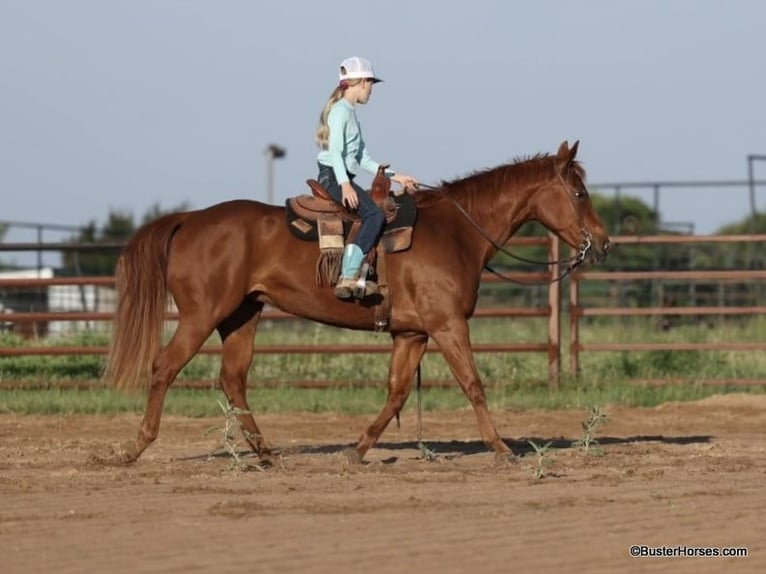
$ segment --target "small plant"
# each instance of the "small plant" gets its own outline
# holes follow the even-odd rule
[[[418,448],[426,462],[434,462],[438,460],[438,456],[435,451],[428,447],[423,440],[423,432],[422,413],[423,409],[422,392],[422,388],[420,378],[420,365],[417,372],[417,383],[416,387],[417,391],[417,436]],[[399,424],[399,417],[397,413],[397,424]]]
[[[222,411],[225,419],[223,427],[212,427],[206,431],[206,435],[216,431],[221,432],[223,450],[233,459],[226,469],[231,470],[247,471],[254,470],[264,470],[259,465],[246,462],[240,455],[236,447],[236,443],[233,434],[234,431],[244,432],[237,416],[245,414],[249,414],[249,411],[231,406],[228,400],[225,404],[219,399],[216,400]]]
[[[533,474],[536,479],[541,479],[545,477],[547,473],[546,467],[550,465],[553,461],[549,456],[548,451],[553,443],[553,441],[548,442],[542,446],[537,445],[534,441],[528,440],[528,442],[532,447],[536,454],[536,463],[533,469]]]
[[[418,448],[422,455],[425,460],[429,462],[434,462],[438,460],[438,456],[436,452],[427,446],[422,440],[418,440]]]
[[[580,439],[575,442],[576,446],[583,447],[585,454],[591,454],[591,447],[594,447],[592,452],[598,456],[604,452],[597,448],[599,442],[593,437],[597,428],[606,422],[607,416],[605,413],[601,412],[600,407],[597,405],[589,408],[586,420],[581,423],[583,433]]]

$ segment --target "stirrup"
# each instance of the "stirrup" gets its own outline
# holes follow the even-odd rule
[[[380,290],[377,284],[373,281],[364,279],[362,276],[356,282],[353,294],[355,298],[361,300],[368,296],[380,294]]]
[[[379,287],[375,282],[367,280],[370,264],[365,262],[361,267],[357,281],[356,281],[353,294],[355,298],[360,300],[365,298],[367,296],[380,293]]]
[[[334,292],[335,296],[339,299],[350,299],[354,297],[354,293],[356,288],[357,282],[354,278],[347,278],[341,277],[338,281],[335,287]]]
[[[380,294],[380,290],[378,286],[374,281],[366,280],[361,277],[357,279],[351,278],[341,278],[335,286],[334,293],[337,298],[344,300],[354,298],[361,300],[368,296]]]

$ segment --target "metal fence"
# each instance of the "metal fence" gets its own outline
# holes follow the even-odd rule
[[[648,341],[640,343],[595,342],[583,343],[580,333],[584,317],[656,317],[755,316],[766,314],[763,298],[766,273],[763,269],[688,270],[580,270],[563,283],[555,282],[545,289],[545,295],[535,304],[513,305],[496,305],[477,309],[475,318],[539,318],[547,320],[546,340],[526,343],[498,343],[473,345],[476,353],[537,352],[548,354],[550,386],[557,387],[561,371],[561,351],[568,335],[569,371],[573,374],[579,373],[581,353],[602,352],[678,350],[766,350],[766,342],[664,343]],[[42,269],[29,272],[31,276],[18,278],[0,277],[0,303],[6,307],[0,322],[0,327],[31,337],[74,330],[109,330],[115,306],[114,280],[110,277],[55,277]],[[724,244],[744,246],[763,245],[766,241],[766,235],[694,236],[664,235],[660,236],[616,236],[611,238],[616,245],[679,245]],[[364,353],[388,353],[391,345],[257,345],[254,351],[259,354]],[[108,350],[105,346],[30,346],[0,347],[0,356],[105,354]],[[0,251],[118,249],[121,245],[93,246],[52,244],[0,244]],[[510,246],[546,246],[550,260],[559,260],[559,241],[553,237],[512,239]],[[627,302],[629,292],[625,287],[638,281],[651,282],[651,304]],[[549,281],[557,271],[535,272],[513,271],[507,274],[519,281]],[[262,314],[265,321],[299,320],[293,316],[270,308]],[[689,295],[684,306],[663,295],[680,285]],[[593,283],[607,284],[607,295],[583,297]],[[726,293],[726,285],[749,286],[747,298],[741,298],[742,293]],[[565,334],[561,328],[562,313],[568,313],[569,329]],[[220,346],[212,345],[203,347],[203,353],[220,353]],[[481,282],[488,285],[500,280],[487,273]],[[713,285],[715,290],[695,288],[691,285]],[[178,316],[169,312],[168,319],[171,323]],[[561,303],[568,299],[568,308],[563,308]]]
[[[580,333],[582,319],[586,317],[654,317],[666,321],[669,317],[752,316],[766,315],[763,295],[766,284],[766,270],[757,269],[697,270],[656,270],[602,271],[594,270],[578,271],[573,274],[569,286],[569,315],[570,325],[569,348],[570,370],[575,374],[580,372],[580,355],[585,352],[664,351],[766,351],[766,341],[666,342],[649,341],[641,342],[618,342],[608,341],[583,343]],[[612,286],[623,286],[628,282],[651,281],[661,301],[649,306],[621,306],[621,297],[617,294],[600,304],[584,305],[581,301],[581,289],[590,282],[605,282]],[[708,244],[757,245],[766,243],[766,235],[679,236],[675,235],[656,236],[617,236],[612,238],[614,245],[658,245],[662,244],[693,245]],[[683,305],[678,305],[676,300],[662,296],[663,289],[668,283],[681,285],[692,294]],[[694,286],[702,283],[713,285],[718,294],[718,304],[702,303],[700,299],[710,301],[710,297],[701,298]],[[736,299],[733,305],[731,296],[722,295],[726,285],[748,286],[750,297]],[[711,383],[720,382],[750,384],[766,384],[766,379],[743,380],[707,381]],[[609,290],[616,294],[619,289]]]
[[[54,277],[46,268],[29,272],[27,277],[0,277],[0,300],[10,312],[3,315],[3,323],[8,329],[28,337],[40,337],[48,334],[86,330],[108,330],[114,315],[116,296],[113,277]],[[519,306],[495,306],[476,309],[475,318],[547,318],[547,336],[544,341],[523,343],[499,343],[473,344],[473,351],[478,353],[535,352],[548,353],[549,379],[552,386],[558,385],[560,372],[561,298],[561,284],[555,281],[546,292],[547,297],[543,304]],[[367,344],[339,345],[317,344],[313,345],[259,345],[254,348],[257,354],[371,353],[390,353],[390,344],[371,345]],[[0,347],[0,356],[55,355],[81,355],[104,354],[108,352],[108,346],[67,346],[57,345],[29,346]],[[48,244],[0,244],[0,252],[22,250],[98,250],[100,246]],[[551,260],[559,259],[559,240],[553,236],[541,238],[518,238],[511,241],[510,246],[545,247]],[[549,282],[559,271],[555,269],[541,272],[513,271],[504,274],[512,279],[521,282]],[[262,321],[304,320],[275,309],[266,309],[262,315]],[[205,345],[200,353],[216,354],[221,352],[221,345]],[[482,284],[496,283],[501,279],[491,274],[484,274]],[[170,312],[166,316],[170,323],[177,319],[177,314]],[[120,247],[115,243],[105,247],[111,249]],[[431,347],[428,352],[439,351]]]

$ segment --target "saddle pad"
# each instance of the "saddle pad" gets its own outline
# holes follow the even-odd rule
[[[414,227],[417,219],[417,208],[413,198],[409,193],[405,193],[398,196],[394,195],[393,198],[397,208],[397,215],[393,222],[389,223],[385,229],[388,230],[403,227]]]

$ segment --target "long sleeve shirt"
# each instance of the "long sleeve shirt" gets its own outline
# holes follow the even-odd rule
[[[340,98],[333,106],[328,115],[329,138],[328,149],[321,151],[318,155],[317,160],[320,164],[332,167],[336,178],[339,185],[350,180],[346,172],[356,175],[360,168],[372,174],[377,172],[379,164],[370,157],[363,139],[361,129],[354,106],[344,98]]]

